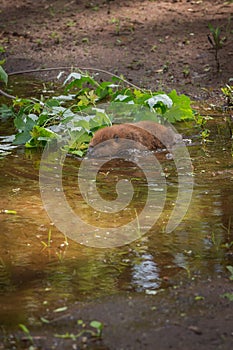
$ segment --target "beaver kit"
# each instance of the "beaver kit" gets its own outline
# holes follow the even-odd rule
[[[118,124],[100,129],[95,133],[89,145],[88,152],[88,156],[95,157],[101,157],[121,155],[131,149],[135,149],[141,151],[145,150],[152,151],[156,151],[162,149],[167,149],[169,152],[175,144],[182,140],[182,137],[170,128],[153,121],[139,121],[141,122],[134,123]]]

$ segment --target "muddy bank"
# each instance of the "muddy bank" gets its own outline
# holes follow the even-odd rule
[[[232,324],[233,320],[233,310],[232,303],[224,295],[232,292],[232,282],[219,276],[215,281],[210,279],[203,281],[191,281],[184,285],[180,284],[160,292],[156,295],[148,295],[124,293],[98,299],[86,304],[76,303],[58,316],[51,315],[42,315],[47,319],[51,320],[49,324],[41,325],[38,319],[38,327],[31,329],[34,346],[39,349],[83,349],[122,350],[161,349],[165,350],[172,349],[220,349],[231,350],[233,342]],[[104,326],[101,338],[93,337],[85,332],[75,340],[70,339],[72,334],[77,334],[80,329],[77,324],[77,320],[84,320],[87,330],[92,328],[87,326],[91,320],[99,320]],[[29,343],[22,333],[15,332],[11,340],[9,336],[3,343],[6,348],[17,348],[28,347]],[[60,339],[53,334],[67,335],[68,339]]]
[[[1,58],[6,58],[6,68],[8,72],[36,68],[73,66],[105,69],[113,73],[124,74],[126,78],[141,87],[169,90],[173,88],[190,95],[193,99],[209,99],[213,96],[219,98],[221,88],[232,76],[232,63],[233,51],[231,14],[233,5],[228,2],[214,1],[129,1],[125,0],[117,1],[94,0],[89,2],[80,0],[76,1],[53,0],[36,2],[28,0],[2,0],[0,16],[0,40],[6,52],[1,54]],[[214,51],[207,37],[210,33],[208,26],[210,22],[215,28],[220,27],[222,31],[221,38],[227,38],[219,52],[220,72],[216,72],[216,65]],[[43,74],[42,78],[46,79],[57,76],[57,72]]]

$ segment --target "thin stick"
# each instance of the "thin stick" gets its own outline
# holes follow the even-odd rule
[[[6,97],[11,99],[15,99],[16,97],[7,93],[0,89],[0,94]]]
[[[66,67],[58,67],[42,68],[18,71],[14,72],[8,73],[8,77],[9,76],[24,74],[33,73],[60,70],[64,69],[66,70],[70,69],[89,70],[95,71],[110,75],[110,76],[118,78],[118,79],[127,84],[137,89],[138,90],[144,90],[139,87],[123,78],[106,70],[95,68],[78,67],[68,66],[70,67],[64,66]],[[11,99],[15,99],[16,97],[7,93],[0,89],[0,94],[6,97]]]
[[[96,68],[84,67],[64,66],[66,67],[58,67],[42,68],[18,71],[7,74],[10,75],[8,76],[15,75],[23,74],[32,73],[42,72],[60,70],[65,69],[63,70],[73,69],[86,70],[90,70],[99,72],[110,75],[110,76],[115,77],[133,87],[139,90],[143,90],[141,88],[121,77],[115,74],[105,70]]]

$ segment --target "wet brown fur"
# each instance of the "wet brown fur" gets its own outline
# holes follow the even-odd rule
[[[136,149],[145,149],[153,151],[158,149],[165,148],[169,149],[176,141],[176,133],[170,128],[152,121],[142,121],[137,123],[131,124],[127,123],[114,125],[110,127],[106,127],[97,131],[93,137],[89,145],[89,154],[98,157],[103,156],[114,155],[122,152],[132,147],[129,140],[137,142],[138,143],[134,145]],[[108,143],[102,144],[104,141],[108,141]]]

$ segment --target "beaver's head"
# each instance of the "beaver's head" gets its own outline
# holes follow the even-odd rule
[[[118,156],[122,155],[129,150],[132,146],[132,141],[135,135],[133,135],[134,131],[129,124],[120,124],[118,125],[114,125],[110,127],[106,127],[98,130],[94,135],[89,145],[87,156],[96,157]]]

